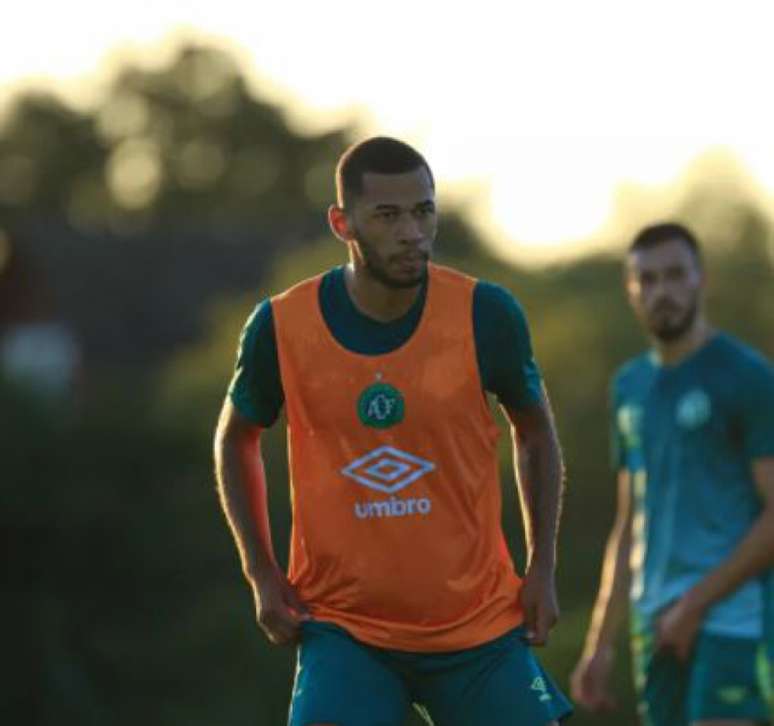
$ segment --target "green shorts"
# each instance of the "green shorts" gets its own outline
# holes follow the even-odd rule
[[[695,721],[729,719],[745,720],[768,725],[772,716],[768,702],[769,678],[766,673],[768,662],[763,641],[755,639],[723,636],[700,632],[688,663],[678,661],[671,652],[653,652],[653,631],[639,627],[632,637],[632,653],[639,712],[644,726],[688,726]]]
[[[541,726],[570,716],[572,707],[541,667],[525,642],[523,628],[518,628],[492,641],[470,649],[446,653],[412,653],[376,648],[354,640],[346,631],[332,624],[317,621],[304,623],[289,717],[289,726],[303,726],[319,723],[341,726],[403,726],[412,706],[430,723],[440,726]]]

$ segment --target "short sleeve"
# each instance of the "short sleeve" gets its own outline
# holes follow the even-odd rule
[[[483,388],[496,396],[503,406],[517,410],[533,404],[542,399],[542,377],[533,353],[529,329],[526,317],[521,306],[511,293],[502,287],[491,283],[479,281],[474,289],[473,318],[478,364]]]
[[[774,368],[763,358],[756,358],[754,364],[746,371],[740,382],[743,387],[740,399],[739,421],[743,448],[747,458],[751,461],[758,458],[774,456]]]
[[[619,409],[620,405],[619,396],[619,384],[617,376],[611,380],[608,392],[609,447],[610,463],[613,471],[617,472],[626,467],[626,447],[619,420]]]
[[[284,392],[282,387],[271,303],[269,299],[265,299],[256,308],[247,321],[242,331],[235,369],[229,388],[229,396],[233,405],[245,418],[262,427],[271,426],[276,420],[284,403]]]

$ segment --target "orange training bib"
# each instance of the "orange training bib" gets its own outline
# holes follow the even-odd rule
[[[519,594],[520,585],[501,531],[501,501],[496,450],[498,431],[483,393],[477,363],[472,319],[473,279],[446,268],[430,265],[427,296],[421,319],[412,337],[400,348],[383,355],[368,356],[348,351],[335,340],[322,316],[318,298],[320,276],[301,283],[272,300],[279,360],[286,402],[293,513],[289,577],[315,618],[337,623],[359,640],[381,647],[413,651],[447,651],[471,647],[496,637],[522,622]]]

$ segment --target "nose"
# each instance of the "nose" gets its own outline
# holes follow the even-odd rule
[[[654,282],[651,289],[651,295],[653,299],[658,301],[666,297],[667,297],[667,287],[664,280],[661,278],[657,278]]]
[[[650,284],[650,297],[654,300],[659,300],[663,298],[671,298],[674,292],[674,284],[670,281],[666,275],[659,274],[654,276]]]
[[[398,237],[401,242],[418,243],[424,239],[424,234],[419,221],[412,213],[402,215],[401,223],[398,228]]]

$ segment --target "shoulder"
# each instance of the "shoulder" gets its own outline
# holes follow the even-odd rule
[[[745,408],[757,409],[761,407],[767,407],[774,403],[774,367],[760,351],[732,336],[724,333],[718,333],[713,341],[703,362],[706,379],[719,395]]]
[[[473,292],[473,319],[477,340],[482,341],[490,341],[493,354],[498,355],[505,348],[513,348],[531,356],[531,348],[530,331],[525,313],[521,305],[514,295],[504,287],[485,281],[478,281]]]
[[[244,327],[243,336],[254,334],[263,332],[273,328],[273,314],[271,298],[266,297],[259,302],[248,317]]]
[[[611,379],[610,387],[612,394],[619,395],[626,391],[639,385],[645,377],[650,376],[654,369],[651,351],[646,351],[623,363],[614,373]]]
[[[475,278],[454,268],[434,263],[428,264],[428,279],[430,286],[434,286],[438,290],[443,290],[447,294],[453,295],[471,291],[477,282]]]
[[[650,351],[643,351],[643,352],[627,360],[617,368],[613,376],[613,380],[617,380],[622,381],[642,374],[642,372],[651,369],[653,366],[652,355]]]
[[[319,287],[322,280],[333,271],[329,270],[318,274],[312,277],[299,281],[282,292],[271,297],[272,302],[276,305],[282,305],[286,302],[298,298],[306,296],[313,292],[316,292]]]
[[[483,280],[477,280],[474,290],[474,304],[480,313],[488,317],[501,318],[515,318],[524,319],[525,315],[521,304],[512,292],[500,285]]]
[[[248,317],[241,332],[239,343],[240,359],[254,363],[264,350],[272,350],[275,345],[275,324],[271,298],[264,298],[256,306]]]
[[[769,360],[758,350],[737,338],[729,334],[721,332],[717,334],[712,343],[711,353],[716,365],[721,365],[727,370],[737,370],[740,374],[765,377],[774,375],[774,368]]]

